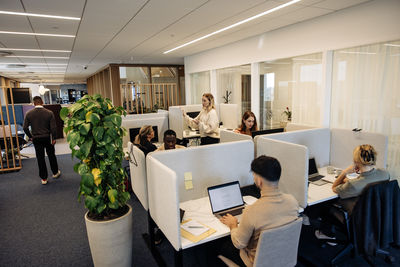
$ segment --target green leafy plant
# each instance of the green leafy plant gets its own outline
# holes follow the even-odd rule
[[[92,96],[87,95],[68,108],[63,108],[60,112],[61,117],[65,123],[64,131],[67,135],[67,140],[72,151],[72,155],[81,161],[74,165],[74,171],[80,174],[81,178],[78,200],[80,201],[82,196],[84,196],[85,207],[89,210],[88,218],[97,219],[104,219],[116,217],[126,210],[126,202],[130,198],[130,194],[126,191],[124,183],[126,174],[122,166],[123,157],[122,138],[126,133],[125,129],[120,127],[122,120],[121,115],[127,115],[122,107],[114,107],[109,99],[102,98],[100,94]]]

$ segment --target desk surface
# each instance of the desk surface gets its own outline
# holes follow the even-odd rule
[[[206,225],[216,230],[216,232],[206,238],[194,243],[181,236],[181,243],[182,249],[188,248],[214,240],[221,238],[230,234],[230,230],[227,226],[220,222],[214,215],[213,216],[208,196],[200,199],[192,200],[180,203],[180,208],[186,211],[185,212],[183,220],[191,219]],[[250,204],[254,203],[255,198],[250,196],[244,196],[244,201]]]
[[[308,206],[314,205],[322,202],[337,198],[338,196],[337,194],[332,191],[332,184],[331,182],[327,182],[326,184],[319,186],[312,183],[309,183],[308,188]],[[327,167],[322,167],[324,168],[318,168],[319,174],[326,176],[323,179],[326,177],[328,181],[329,180],[334,179],[335,174],[328,174],[327,171]]]
[[[200,133],[198,131],[184,130],[183,133],[183,138],[187,139],[194,138],[198,138],[200,137]]]

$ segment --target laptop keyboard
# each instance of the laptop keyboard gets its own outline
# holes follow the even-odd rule
[[[224,216],[229,213],[230,214],[233,216],[239,215],[242,214],[244,207],[240,207],[242,208],[232,210],[225,212],[217,214],[221,216],[221,217]]]
[[[314,177],[310,177],[309,180],[310,182],[314,182],[319,180],[325,176],[322,175],[318,175]]]

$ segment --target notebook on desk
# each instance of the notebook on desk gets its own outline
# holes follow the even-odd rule
[[[309,182],[314,182],[319,180],[325,176],[319,174],[315,159],[316,158],[310,158],[309,161],[309,168],[308,172],[309,176]]]
[[[240,190],[240,186],[238,181],[234,181],[236,182],[232,182],[210,187],[207,188],[211,207],[214,215],[219,218],[227,214],[228,213],[234,216],[240,215],[244,207],[245,207],[242,195]]]

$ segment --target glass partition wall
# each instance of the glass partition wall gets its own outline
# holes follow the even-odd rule
[[[238,108],[238,117],[241,118],[242,114],[246,111],[251,109],[251,65],[242,65],[238,66],[220,69],[216,70],[217,87],[217,91],[218,103],[224,103],[237,104]],[[241,123],[239,118],[238,123]]]
[[[310,125],[319,125],[320,121],[322,85],[322,52],[314,54],[282,59],[260,63],[260,124],[260,128],[266,129],[275,127],[278,125],[284,125],[288,121]]]
[[[180,93],[180,83],[183,82],[179,74],[179,67],[157,66],[144,66],[128,67],[119,67],[120,73],[120,85],[122,101],[124,108],[130,113],[139,113],[154,112],[158,109],[168,109],[169,106],[174,105],[178,105],[183,102],[184,94]]]
[[[391,173],[391,177],[399,177],[400,173],[400,54],[400,41],[394,41],[377,44],[361,46],[334,51],[333,62],[332,88],[331,105],[331,127],[352,129],[357,128],[370,132],[378,132],[388,136],[388,156],[387,158],[388,168]]]
[[[201,98],[204,93],[208,93],[211,91],[210,88],[210,72],[208,71],[204,71],[206,72],[201,72],[190,74],[191,94],[191,104],[201,104]]]

